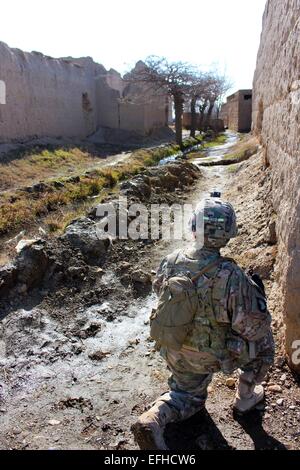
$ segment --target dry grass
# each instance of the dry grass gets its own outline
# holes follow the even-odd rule
[[[0,190],[6,190],[30,184],[34,181],[40,181],[47,178],[59,176],[63,174],[71,174],[75,172],[79,172],[88,166],[94,163],[97,157],[90,153],[77,148],[64,149],[44,150],[36,150],[28,151],[24,156],[20,155],[8,162],[0,163]]]
[[[244,159],[248,158],[252,155],[257,152],[258,146],[258,141],[256,137],[247,135],[243,137],[241,141],[240,141],[234,146],[229,154],[225,155],[224,160],[227,161],[232,161],[232,163],[237,163],[244,160]]]
[[[142,149],[135,151],[127,161],[114,166],[92,170],[88,175],[81,176],[79,182],[72,182],[67,177],[55,178],[55,182],[59,181],[63,185],[58,189],[54,186],[54,180],[46,180],[47,186],[45,192],[34,193],[21,190],[13,190],[5,192],[0,195],[0,236],[25,227],[30,228],[40,219],[45,219],[49,230],[53,232],[62,229],[70,218],[85,210],[85,203],[91,205],[91,199],[98,195],[100,200],[121,181],[141,172],[144,168],[155,164],[163,158],[178,152],[178,147],[174,145],[169,146],[146,150]],[[70,157],[63,152],[54,151],[54,167],[60,167],[58,161],[73,159],[78,157],[81,163],[83,158],[81,150],[75,149]],[[42,154],[47,166],[51,166],[51,156],[47,150],[36,158],[32,157],[36,164],[36,169],[40,170]],[[12,166],[20,162],[20,168],[22,161],[12,163]],[[25,160],[24,167],[29,163]],[[64,207],[63,216],[60,214]]]

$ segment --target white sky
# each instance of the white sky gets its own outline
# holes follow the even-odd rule
[[[94,60],[103,64],[107,69],[114,68],[122,73],[128,70],[138,60],[152,54],[166,57],[172,60],[181,60],[200,65],[205,69],[213,67],[227,74],[234,84],[232,89],[251,88],[261,29],[262,16],[266,0],[83,0],[2,0],[0,9],[1,19],[0,41],[6,42],[10,47],[16,47],[28,51],[35,50],[54,57],[67,56],[91,56]]]

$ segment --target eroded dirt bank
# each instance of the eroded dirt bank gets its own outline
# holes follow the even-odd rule
[[[165,243],[125,242],[112,247],[108,262],[85,271],[85,264],[80,255],[70,263],[70,253],[66,252],[60,263],[69,263],[68,285],[48,291],[37,291],[23,301],[22,308],[14,305],[13,298],[7,307],[10,313],[1,324],[0,345],[0,449],[37,449],[136,449],[129,427],[150,401],[165,390],[168,373],[148,337],[148,316],[155,299],[151,292],[151,276],[161,257],[175,248],[176,244]],[[171,449],[207,449],[300,448],[299,436],[300,398],[299,390],[284,361],[281,350],[280,301],[277,297],[276,280],[273,270],[277,244],[272,229],[272,215],[265,201],[266,189],[269,183],[268,174],[261,167],[260,153],[240,165],[202,169],[196,184],[189,188],[185,185],[163,196],[166,202],[195,202],[212,189],[221,189],[236,208],[240,227],[240,236],[231,242],[227,252],[245,267],[253,266],[261,273],[268,287],[270,298],[270,307],[274,314],[273,324],[278,346],[276,364],[268,378],[266,404],[244,419],[233,417],[230,406],[234,395],[234,384],[224,376],[216,376],[210,390],[206,413],[201,413],[185,423],[169,426],[166,437]],[[95,279],[95,283],[90,283],[91,270]]]

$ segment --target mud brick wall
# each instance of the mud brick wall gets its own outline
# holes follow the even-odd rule
[[[146,134],[156,128],[167,125],[166,106],[166,96],[152,96],[145,100],[145,93],[142,93],[142,103],[137,100],[130,101],[126,95],[126,81],[114,70],[107,71],[102,65],[95,63],[90,57],[77,59],[69,58],[54,59],[37,52],[28,53],[17,49],[11,49],[5,44],[0,42],[0,92],[3,96],[3,83],[6,87],[6,105],[0,96],[0,143],[14,141],[27,140],[38,137],[67,137],[84,138],[92,134],[100,127],[128,130]]]
[[[44,136],[57,137],[70,137],[74,136],[83,137],[95,131],[96,115],[97,111],[94,106],[95,94],[93,63],[91,59],[84,66],[66,60],[49,58],[39,53],[25,53],[20,50],[12,49],[0,42],[0,79],[6,83],[6,104],[0,106],[0,142],[16,139],[21,139]]]
[[[300,365],[295,362],[293,343],[300,339],[300,0],[268,0],[263,19],[263,26],[254,81],[253,130],[259,137],[264,150],[264,156],[265,164],[270,166],[272,175],[272,202],[277,218],[278,255],[277,272],[282,291],[283,301],[283,311],[286,328],[286,347],[292,368],[300,372]]]

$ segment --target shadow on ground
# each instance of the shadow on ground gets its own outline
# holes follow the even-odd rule
[[[165,433],[165,439],[170,450],[180,450],[184,451],[189,450],[197,451],[202,450],[236,450],[236,448],[231,446],[227,441],[207,411],[203,410],[184,422],[180,423],[174,423],[167,426]],[[287,450],[285,446],[279,441],[267,433],[262,425],[262,414],[258,411],[254,411],[244,416],[234,413],[233,418],[251,438],[255,450]]]
[[[263,415],[259,411],[255,410],[246,415],[242,416],[237,413],[233,412],[233,418],[238,422],[245,432],[249,435],[253,442],[255,450],[287,450],[284,444],[279,441],[267,433],[263,427],[262,422]]]

